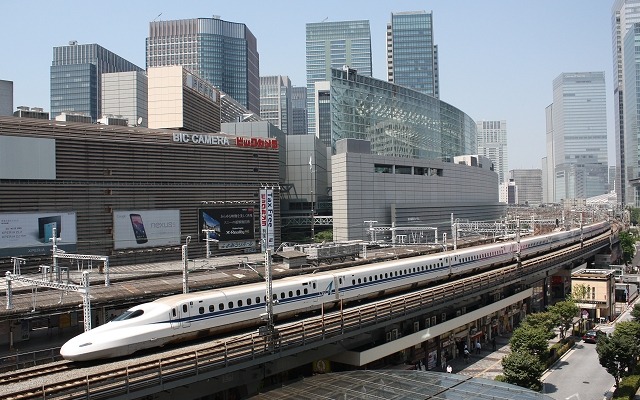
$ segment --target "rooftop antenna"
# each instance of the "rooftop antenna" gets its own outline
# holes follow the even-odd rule
[[[327,21],[329,17],[327,17],[320,22],[326,22]]]
[[[162,12],[160,13],[154,18],[152,22],[155,22],[162,14]]]

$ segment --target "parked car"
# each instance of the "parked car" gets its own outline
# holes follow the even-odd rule
[[[597,343],[598,338],[607,334],[599,330],[589,330],[584,334],[582,338],[584,343]]]

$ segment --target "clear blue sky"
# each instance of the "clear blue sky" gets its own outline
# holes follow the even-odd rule
[[[434,41],[439,47],[441,100],[456,106],[476,120],[506,120],[508,125],[509,168],[541,168],[540,160],[545,154],[545,109],[552,101],[552,80],[563,72],[604,71],[606,75],[609,136],[609,165],[616,164],[613,143],[611,0],[475,0],[387,1],[365,0],[337,1],[273,0],[217,1],[164,1],[111,0],[106,2],[36,0],[25,2],[0,1],[0,79],[14,81],[14,107],[22,105],[49,109],[49,70],[52,59],[52,48],[76,40],[81,44],[96,43],[145,69],[145,44],[149,23],[156,18],[164,20],[219,16],[224,20],[245,23],[257,38],[261,75],[288,75],[295,86],[305,86],[305,23],[312,22],[366,19],[371,25],[374,78],[386,79],[386,25],[392,12],[423,10],[434,12]]]

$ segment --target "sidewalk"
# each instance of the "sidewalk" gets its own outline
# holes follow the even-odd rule
[[[496,336],[496,351],[492,349],[491,343],[484,343],[480,354],[471,353],[469,359],[466,363],[461,354],[449,362],[452,368],[452,373],[493,380],[497,376],[502,374],[502,358],[510,353],[509,341],[511,336],[510,334]]]

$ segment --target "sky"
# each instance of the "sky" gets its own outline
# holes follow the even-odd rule
[[[226,21],[244,23],[257,38],[260,61],[260,75],[288,75],[294,86],[306,86],[305,43],[305,24],[311,22],[357,20],[369,20],[372,38],[373,77],[386,80],[386,27],[392,12],[423,11],[433,12],[434,42],[438,45],[440,76],[440,99],[458,108],[475,120],[507,120],[509,169],[541,168],[541,158],[545,156],[545,108],[552,103],[552,80],[564,72],[604,71],[606,82],[609,165],[616,165],[613,135],[613,114],[611,8],[613,0],[433,0],[429,1],[331,0],[316,1],[292,0],[197,1],[193,0],[169,1],[164,0],[138,1],[111,0],[104,2],[65,0],[57,1],[33,0],[29,2],[0,1],[0,79],[14,82],[14,106],[41,107],[50,111],[50,70],[53,48],[75,40],[80,44],[96,43],[145,69],[145,44],[150,21],[211,17],[215,15]]]

